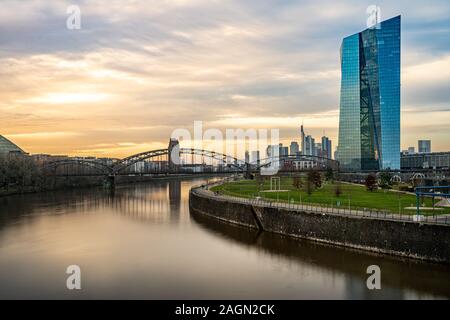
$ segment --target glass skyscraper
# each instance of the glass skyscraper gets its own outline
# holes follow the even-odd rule
[[[382,22],[359,33],[344,38],[341,47],[341,86],[339,132],[339,142],[337,150],[337,157],[341,168],[351,170],[369,170],[400,169],[400,26],[401,18],[398,16]]]

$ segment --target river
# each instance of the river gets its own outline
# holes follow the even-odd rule
[[[204,183],[205,179],[187,179],[171,179],[128,185],[119,185],[113,194],[101,188],[92,188],[0,197],[0,298],[61,299],[418,299],[450,298],[450,266],[373,254],[253,231],[189,213],[188,199],[189,189],[194,185]],[[68,290],[66,286],[66,267],[77,264],[81,270],[81,290]],[[377,264],[381,270],[381,290],[369,290],[366,285],[367,276],[366,267]]]

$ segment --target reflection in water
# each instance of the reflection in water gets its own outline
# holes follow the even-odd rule
[[[189,213],[188,194],[190,187],[205,182],[198,179],[174,180],[169,179],[117,187],[114,193],[99,189],[83,189],[6,197],[0,198],[0,298],[172,298],[176,299],[199,298],[262,298],[266,299],[335,298],[349,299],[406,298],[450,298],[450,271],[448,266],[439,265],[375,255],[293,239],[234,226],[194,213]],[[65,268],[72,263],[80,265],[82,272],[82,291],[70,291],[65,288]],[[382,291],[369,291],[366,287],[366,267],[372,264],[380,265],[382,272]]]
[[[413,298],[416,291],[417,297],[428,297],[432,293],[444,297],[450,297],[450,267],[442,265],[426,263],[409,259],[405,259],[375,254],[329,245],[320,244],[310,241],[299,240],[270,233],[260,232],[221,222],[192,211],[193,220],[214,234],[249,247],[273,258],[283,260],[287,263],[303,263],[316,270],[320,269],[324,273],[328,273],[335,281],[335,276],[340,277],[343,273],[345,277],[345,299],[372,299],[376,298],[391,299],[398,299]],[[374,264],[379,265],[382,273],[382,291],[367,290],[366,283],[367,276],[365,272],[366,267]]]

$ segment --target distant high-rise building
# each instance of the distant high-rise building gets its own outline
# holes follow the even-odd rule
[[[340,107],[338,159],[341,168],[356,170],[400,169],[400,15],[382,22],[359,33],[344,38],[341,47],[341,88]]]
[[[266,149],[266,154],[268,158],[272,158],[277,157],[281,154],[279,152],[280,150],[279,145],[268,145]]]
[[[332,142],[328,137],[324,136],[322,138],[322,156],[327,158],[332,159]]]
[[[418,152],[421,153],[431,153],[431,140],[418,140]]]
[[[288,147],[284,147],[282,143],[280,143],[279,146],[279,156],[281,157],[288,156],[289,154],[289,149]]]
[[[299,153],[300,149],[299,151],[299,144],[297,142],[293,141],[290,144],[290,155],[295,156]]]
[[[251,163],[254,164],[259,164],[260,160],[260,152],[258,151],[252,151],[251,154]]]
[[[250,156],[249,151],[246,150],[245,153],[245,161],[246,163],[250,163]]]
[[[303,152],[302,150],[302,154],[307,155],[315,155],[315,139],[311,136],[309,135],[305,137],[305,147]]]
[[[306,154],[306,140],[303,124],[301,126],[301,150],[302,154]]]
[[[314,150],[314,155],[317,156],[322,157],[322,143],[315,143]]]

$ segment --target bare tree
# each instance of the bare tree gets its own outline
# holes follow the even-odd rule
[[[293,178],[293,186],[297,189],[301,189],[302,187],[302,183],[303,185],[301,178],[302,177],[296,176],[294,177]]]
[[[376,181],[376,177],[372,174],[370,174],[366,177],[365,181],[365,185],[367,189],[368,190],[372,192],[376,187],[377,183]]]
[[[307,180],[311,182],[315,187],[320,188],[322,185],[322,179],[321,175],[319,171],[315,169],[312,169],[308,171],[308,173]]]

